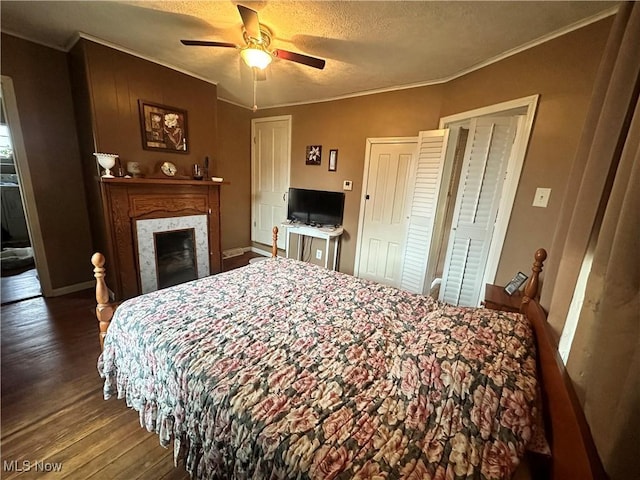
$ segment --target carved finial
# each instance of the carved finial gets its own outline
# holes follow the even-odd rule
[[[532,266],[532,273],[524,288],[524,294],[522,300],[521,310],[524,311],[525,306],[529,303],[530,300],[536,298],[539,288],[539,276],[542,271],[543,263],[547,257],[547,253],[545,249],[541,248],[534,253],[534,262]]]
[[[278,231],[278,227],[274,226],[272,230],[272,257],[277,257],[277,249]]]
[[[92,255],[91,260],[92,265],[96,268],[100,268],[104,267],[105,262],[105,258],[103,254],[99,252],[97,252]]]
[[[542,267],[542,263],[546,260],[547,256],[547,251],[543,248],[539,248],[535,253],[534,258],[536,262],[540,264]]]

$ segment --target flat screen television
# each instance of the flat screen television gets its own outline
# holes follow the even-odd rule
[[[337,226],[342,225],[344,209],[344,192],[338,192],[322,191],[294,188],[290,188],[288,196],[288,209],[287,218],[291,221],[320,226],[326,225]]]

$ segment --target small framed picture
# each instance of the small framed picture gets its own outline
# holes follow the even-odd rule
[[[512,279],[504,288],[505,292],[509,295],[514,295],[512,294],[519,290],[522,285],[527,280],[528,276],[521,272],[518,272]]]
[[[329,154],[328,171],[334,172],[337,170],[337,166],[338,150],[336,149],[332,149]]]
[[[320,165],[321,163],[322,145],[310,145],[306,147],[306,165]]]

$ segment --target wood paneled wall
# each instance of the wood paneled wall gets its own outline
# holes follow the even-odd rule
[[[143,59],[81,38],[70,52],[70,64],[84,178],[92,221],[91,225],[94,241],[94,248],[107,252],[113,257],[106,240],[98,180],[98,168],[93,152],[115,153],[119,155],[124,168],[129,161],[138,162],[145,176],[161,175],[159,168],[164,161],[172,161],[178,168],[178,175],[190,175],[193,163],[203,164],[206,156],[210,157],[210,163],[215,163],[217,156],[217,89],[215,85]],[[153,103],[175,107],[187,111],[189,153],[179,153],[145,150],[142,146],[142,136],[138,104],[140,99]]]

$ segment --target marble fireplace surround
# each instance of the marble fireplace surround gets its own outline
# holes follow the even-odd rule
[[[136,220],[136,232],[139,270],[142,293],[147,293],[158,289],[157,263],[156,256],[156,247],[153,234],[194,228],[195,234],[195,245],[197,273],[198,279],[209,275],[207,215],[190,215],[173,217]]]

